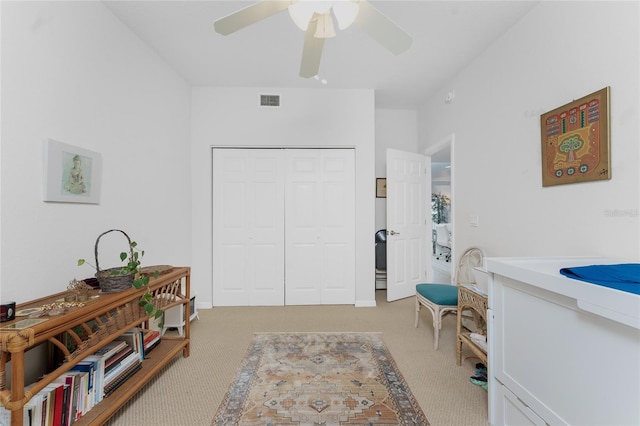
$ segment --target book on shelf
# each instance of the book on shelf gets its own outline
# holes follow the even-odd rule
[[[147,330],[144,334],[143,344],[144,348],[144,354],[146,355],[160,343],[160,332],[157,330]]]
[[[86,357],[85,356],[84,361],[91,362],[94,364],[95,374],[94,379],[95,383],[93,395],[93,401],[94,405],[98,403],[102,400],[103,396],[102,390],[104,385],[104,370],[105,356],[95,355],[90,355]]]
[[[141,360],[144,359],[143,333],[142,330],[136,327],[124,333],[117,338],[118,340],[125,341],[135,352],[139,354]]]
[[[126,342],[119,340],[113,340],[105,345],[100,349],[94,352],[93,355],[98,356],[103,356],[107,358],[112,356],[121,350],[125,348]]]
[[[56,407],[57,403],[57,394],[56,390],[58,386],[51,384],[42,389],[43,395],[47,402],[43,405],[44,413],[45,425],[49,426],[54,425]]]
[[[4,406],[0,405],[0,425],[11,425],[11,411],[5,408]],[[33,411],[30,407],[25,406],[23,412],[23,425],[35,426],[39,426],[43,423],[30,423],[31,415],[29,413]]]
[[[63,398],[61,418],[61,424],[64,426],[68,426],[70,421],[69,417],[69,413],[71,402],[71,393],[72,389],[69,384],[64,383],[63,394]]]
[[[161,339],[158,337],[148,345],[148,346],[145,350],[145,355],[147,355],[155,348],[161,343]]]
[[[54,420],[54,424],[58,425],[67,426],[70,424],[71,409],[73,400],[73,374],[64,374],[56,378],[51,384],[59,384],[64,387],[63,391],[62,400],[62,412],[55,418],[59,421]],[[75,411],[74,414],[74,420],[75,418]],[[56,394],[56,399],[58,396]],[[77,405],[77,398],[76,403]]]
[[[7,410],[4,406],[0,406],[0,424],[4,426],[5,425],[10,425],[11,423],[11,411]]]
[[[160,331],[158,330],[143,330],[143,341],[145,345],[152,340],[156,339],[155,338],[160,336]]]
[[[109,358],[105,359],[104,366],[104,370],[105,376],[111,370],[117,367],[123,359],[124,359],[132,353],[133,353],[133,348],[125,344],[125,349],[120,351]]]
[[[142,330],[135,329],[125,333],[92,354],[82,359],[67,372],[61,375],[35,395],[31,399],[24,409],[24,425],[31,426],[71,426],[105,397],[125,382],[128,378],[142,367],[142,353],[144,345]],[[11,417],[10,412],[1,411],[0,416],[0,426],[3,424],[2,419]]]
[[[37,393],[26,403],[24,408],[25,412],[24,411],[23,425],[34,426],[40,426],[43,424],[42,397],[41,393]],[[4,425],[5,424],[10,424],[10,421],[7,423],[2,422],[2,414],[0,414],[0,424]],[[10,418],[10,412],[6,411],[8,412]]]
[[[129,348],[126,341],[119,340],[115,340],[110,342],[92,354],[84,358],[83,361],[94,363],[95,375],[95,383],[93,395],[93,405],[97,404],[103,399],[104,395],[103,389],[104,387],[104,379],[105,373],[109,367],[117,365],[117,361],[122,358],[131,353],[131,348]]]
[[[65,386],[65,400],[63,404],[64,407],[62,423],[63,426],[70,426],[79,418],[82,412],[78,410],[82,408],[82,403],[78,404],[86,398],[84,384],[81,384],[82,380],[82,376],[85,376],[85,380],[88,380],[88,372],[76,371],[70,370],[54,380],[54,383],[63,383]]]
[[[91,355],[85,357],[68,371],[54,381],[66,386],[66,394],[64,388],[55,395],[48,395],[44,398],[49,406],[53,404],[54,410],[44,409],[45,414],[51,417],[44,422],[59,426],[69,426],[84,415],[103,399],[105,395],[104,389],[106,385],[110,385],[113,380],[120,377],[121,373],[137,361],[143,359],[140,353],[136,348],[142,348],[142,334],[139,330],[135,329],[108,343]]]
[[[78,402],[82,399],[81,390],[81,377],[82,373],[70,371],[64,375],[65,381],[70,386],[71,390],[71,397],[69,406],[68,411],[68,420],[67,425],[73,424],[78,418]]]
[[[42,399],[42,395],[36,394],[30,399],[24,407],[26,411],[26,416],[28,419],[28,426],[41,426],[43,423],[43,415],[42,406],[43,408]]]
[[[138,359],[113,380],[109,385],[105,387],[105,397],[108,397],[112,393],[138,371],[142,368],[142,362]]]
[[[0,405],[0,425],[7,426],[11,425],[11,411]],[[31,423],[31,416],[30,414],[31,408],[26,406],[25,405],[23,415],[23,425],[36,426],[34,425],[40,426],[40,423]]]
[[[88,390],[88,373],[79,371],[75,373],[77,374],[76,380],[78,380],[79,384],[77,403],[76,419],[82,417],[87,410],[86,405],[86,397]]]
[[[97,375],[98,362],[93,360],[90,361],[84,360],[76,364],[70,371],[77,371],[87,373],[81,377],[82,388],[80,392],[82,396],[81,405],[82,408],[81,413],[83,415],[91,409],[95,404],[95,392],[96,390],[94,385]]]
[[[43,425],[47,425],[48,424],[47,419],[48,413],[48,409],[50,405],[51,401],[49,399],[49,395],[50,395],[49,391],[43,390],[40,391],[40,392],[42,399],[42,416],[41,420]]]
[[[30,400],[24,405],[23,411],[22,424],[25,425],[34,426],[38,425],[38,426],[42,424],[42,422],[36,424],[36,411],[37,405]]]
[[[128,355],[128,356],[118,363],[118,365],[107,373],[105,373],[104,382],[105,388],[111,383],[125,370],[130,366],[135,363],[140,361],[139,355],[134,352]]]

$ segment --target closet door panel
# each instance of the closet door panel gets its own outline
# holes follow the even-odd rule
[[[354,150],[345,149],[343,150],[322,150],[322,179],[324,195],[322,204],[323,212],[322,219],[323,239],[325,255],[325,262],[323,270],[322,304],[355,304],[355,175],[354,171],[355,165]]]
[[[285,247],[286,304],[351,304],[355,302],[355,274],[354,161],[353,150],[318,149],[314,150],[288,150],[285,199],[286,228]]]
[[[286,157],[287,172],[285,178],[286,185],[285,196],[285,234],[285,304],[290,305],[296,305],[319,304],[321,299],[321,265],[320,236],[317,224],[318,218],[322,212],[317,209],[318,201],[321,195],[318,191],[320,185],[318,181],[319,171],[319,159],[315,150],[287,150]]]
[[[287,249],[285,271],[285,305],[299,305],[320,304],[321,298],[321,277],[322,275],[321,264],[318,260],[320,256],[318,244],[313,243],[298,242],[289,245]]]
[[[214,306],[284,305],[284,189],[282,155],[280,150],[246,149],[213,149],[213,194],[212,241],[213,251],[212,266]]]

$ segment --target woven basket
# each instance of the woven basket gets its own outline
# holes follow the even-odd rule
[[[106,323],[107,331],[108,334],[115,334],[118,330],[118,329],[115,316],[110,316],[112,317],[109,317]]]
[[[120,308],[117,308],[116,315],[115,313],[115,318],[117,329],[122,329],[125,325],[126,323],[124,314]]]
[[[128,246],[130,253],[130,257],[133,257],[133,250],[129,236],[124,231],[113,229],[105,232],[99,235],[96,241],[95,246],[96,277],[98,280],[101,291],[105,293],[111,293],[123,291],[132,288],[135,275],[135,272],[131,272],[127,274],[114,274],[114,272],[121,270],[121,267],[112,268],[104,270],[100,270],[98,258],[98,246],[100,238],[106,234],[114,231],[122,233],[126,238],[128,242]]]

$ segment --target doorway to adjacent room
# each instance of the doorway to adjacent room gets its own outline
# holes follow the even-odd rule
[[[446,283],[452,281],[452,266],[455,251],[454,244],[454,202],[453,198],[454,190],[454,160],[453,156],[454,134],[451,134],[426,149],[424,153],[431,157],[431,214],[432,224],[431,228],[432,268],[432,282]],[[437,239],[439,230],[441,237]],[[445,237],[448,232],[448,238]]]

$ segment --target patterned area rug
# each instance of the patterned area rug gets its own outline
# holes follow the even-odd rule
[[[275,426],[306,425],[429,425],[428,421],[397,368],[381,337],[381,333],[256,333],[234,382],[230,387],[213,420],[212,425],[271,425]]]

